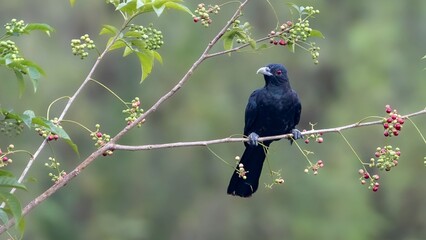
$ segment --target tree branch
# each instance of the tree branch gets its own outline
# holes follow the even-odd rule
[[[146,150],[160,149],[167,148],[187,147],[204,146],[226,143],[235,142],[245,142],[249,140],[246,138],[242,138],[229,137],[225,138],[205,141],[183,142],[179,142],[160,144],[155,144],[135,146],[115,144],[111,145],[111,150],[141,151]],[[363,127],[383,124],[383,120],[376,120],[378,121],[363,122],[359,122],[352,124],[339,127],[315,130],[305,131],[300,134],[305,135],[324,133],[340,132],[341,131],[359,127]],[[282,135],[263,137],[258,138],[259,141],[274,140],[292,137],[292,134],[282,134]],[[426,107],[425,109],[409,114],[401,117],[406,118],[412,117],[423,114],[426,114]]]

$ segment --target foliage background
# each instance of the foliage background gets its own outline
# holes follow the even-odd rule
[[[326,135],[324,143],[307,145],[316,151],[315,158],[324,160],[326,167],[316,176],[303,174],[306,163],[296,148],[283,141],[274,143],[269,158],[272,169],[280,170],[287,183],[271,190],[261,188],[251,199],[240,199],[227,196],[225,192],[232,170],[204,148],[192,148],[137,152],[116,152],[112,157],[99,159],[68,185],[28,215],[25,239],[130,239],[391,239],[422,239],[426,234],[426,189],[422,183],[426,180],[423,158],[425,154],[424,144],[408,122],[399,137],[385,140],[380,126],[344,132],[362,158],[369,159],[377,146],[391,144],[402,149],[400,165],[389,173],[382,173],[380,192],[373,193],[359,184],[357,171],[359,163],[340,137],[332,134]],[[322,31],[327,39],[318,41],[322,50],[318,67],[311,63],[309,54],[301,51],[292,54],[283,48],[273,47],[259,53],[246,52],[209,59],[196,72],[180,92],[150,117],[142,128],[129,134],[122,143],[136,144],[213,139],[241,133],[245,104],[250,93],[264,82],[254,71],[270,62],[284,63],[288,69],[292,85],[299,93],[303,106],[302,121],[298,127],[310,129],[309,122],[318,122],[317,128],[333,127],[355,122],[368,115],[384,115],[384,105],[390,104],[404,114],[424,108],[426,101],[425,62],[420,60],[425,52],[426,29],[423,25],[426,20],[426,2],[421,0],[405,1],[324,1],[295,2],[314,6],[322,12],[311,26]],[[18,89],[12,73],[0,69],[1,92],[0,103],[3,108],[13,107],[18,113],[30,108],[40,115],[45,113],[48,103],[61,96],[72,94],[87,73],[95,56],[83,62],[71,54],[69,41],[88,32],[99,48],[107,38],[97,35],[102,24],[120,25],[121,17],[102,1],[78,1],[74,9],[65,1],[18,1],[2,1],[0,11],[0,23],[7,23],[12,17],[30,22],[46,22],[57,30],[50,39],[38,32],[28,39],[19,39],[18,43],[26,57],[40,64],[47,73],[35,95],[29,85],[23,98],[18,98]],[[164,32],[165,44],[160,51],[165,63],[155,65],[152,75],[141,85],[137,60],[133,57],[122,59],[120,52],[113,52],[101,66],[95,77],[128,100],[138,95],[146,109],[177,82],[234,10],[224,8],[208,30],[193,23],[191,17],[171,10],[158,19],[154,14],[138,18],[137,22],[146,26],[152,22]],[[100,123],[104,132],[112,135],[123,127],[122,105],[100,87],[92,83],[80,97],[67,116],[88,126]],[[254,36],[262,36],[275,26],[275,18],[269,6],[262,1],[250,1],[242,21],[249,19],[254,28]],[[30,174],[29,191],[17,194],[25,203],[51,185],[44,163],[51,154],[47,147]],[[57,158],[68,172],[81,161],[64,143],[55,142],[53,147]],[[16,147],[34,151],[41,139],[28,131],[23,136],[11,138],[0,137],[1,147],[13,142]],[[74,126],[65,126],[84,157],[94,149],[87,133]],[[244,150],[241,143],[212,146],[215,152],[230,162]],[[271,0],[283,21],[291,17],[284,1]],[[18,174],[25,164],[26,158],[16,156],[10,168]],[[424,132],[426,128],[424,116],[413,119]],[[272,179],[265,170],[260,181],[269,183]],[[198,2],[186,1],[193,10]],[[55,111],[62,110],[59,103]]]

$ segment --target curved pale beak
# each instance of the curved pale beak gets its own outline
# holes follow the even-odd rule
[[[256,73],[259,74],[259,73],[264,75],[267,76],[272,76],[273,74],[271,73],[269,68],[267,67],[263,67],[259,69],[258,69]]]

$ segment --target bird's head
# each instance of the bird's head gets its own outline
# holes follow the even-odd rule
[[[263,74],[264,76],[265,81],[267,85],[270,84],[282,84],[289,81],[288,80],[287,71],[285,67],[281,64],[270,64],[257,70],[257,74]]]

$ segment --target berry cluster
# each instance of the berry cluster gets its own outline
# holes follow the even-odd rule
[[[55,174],[50,172],[49,174],[48,174],[50,178],[51,176],[51,181],[55,182],[56,183],[62,180],[66,173],[64,170],[61,170],[59,169],[60,163],[56,161],[56,159],[52,157],[48,157],[49,161],[48,163],[45,163],[45,166],[53,170],[55,170],[58,172]]]
[[[310,166],[304,170],[305,173],[309,173],[309,169],[311,169],[312,170],[314,175],[317,175],[319,170],[319,169],[324,167],[324,164],[322,160],[318,160],[316,163]]]
[[[376,149],[375,156],[378,159],[372,158],[371,157],[370,161],[369,167],[376,167],[382,170],[390,171],[392,168],[398,165],[398,161],[401,154],[400,149],[396,147],[394,151],[392,146],[388,145],[389,146],[384,146],[383,148],[379,147]]]
[[[404,119],[398,113],[396,109],[392,109],[389,105],[385,105],[385,110],[388,115],[388,117],[383,119],[384,135],[385,137],[398,136],[401,130],[404,123]]]
[[[90,135],[95,142],[95,146],[99,148],[103,147],[105,144],[109,142],[111,138],[110,135],[102,133],[99,131],[100,127],[99,123],[94,126],[96,127],[96,131],[91,133]],[[113,152],[112,150],[108,150],[102,154],[104,155],[102,156],[108,156],[113,154]]]
[[[10,59],[13,61],[18,61],[25,60],[20,56],[18,47],[16,46],[15,42],[14,42],[10,40],[3,40],[5,41],[0,41],[0,57],[3,58]]]
[[[161,31],[154,28],[152,24],[151,23],[148,27],[144,27],[140,25],[131,24],[129,27],[129,32],[133,33],[131,34],[136,34],[136,39],[141,40],[143,40],[146,44],[145,49],[152,50],[156,50],[158,49],[164,44],[162,32]]]
[[[72,39],[71,42],[71,46],[73,55],[78,56],[82,59],[86,58],[88,55],[87,49],[88,50],[96,49],[94,48],[96,47],[93,40],[91,40],[88,34],[86,34],[82,36],[81,35],[80,39]]]
[[[126,109],[122,111],[124,113],[130,115],[124,119],[127,123],[127,125],[129,125],[133,122],[139,117],[143,114],[144,110],[140,108],[140,101],[138,97],[134,98],[131,103],[131,108]],[[139,127],[141,127],[141,126],[145,121],[145,119],[144,119],[136,125]]]
[[[323,143],[324,140],[322,136],[324,134],[322,133],[319,133],[315,134],[305,135],[307,136],[305,140],[303,141],[307,144],[311,143],[310,142],[310,139],[314,139],[315,141],[315,142],[319,143]],[[302,132],[306,132],[306,129],[305,129],[303,130],[302,131]]]
[[[363,185],[367,184],[367,180],[371,181],[370,182],[368,188],[373,190],[371,191],[375,192],[378,191],[380,185],[378,182],[378,181],[380,178],[380,176],[376,174],[371,176],[368,172],[363,169],[359,169],[358,172],[361,175],[360,180],[361,184]]]
[[[306,48],[304,46],[303,48],[310,52],[315,64],[319,63],[318,59],[320,47],[315,46],[315,42],[306,43],[308,37],[310,37],[313,30],[310,26],[308,18],[314,15],[319,13],[319,10],[315,10],[311,5],[306,7],[302,8],[302,13],[308,15],[302,19],[302,15],[298,18],[296,24],[289,20],[281,25],[279,31],[271,31],[268,35],[271,44],[285,46],[289,45],[290,46],[299,45],[299,47],[302,42],[310,46]]]
[[[46,127],[40,126],[41,127],[36,127],[35,130],[40,136],[47,139],[47,141],[57,140],[59,139],[59,135],[55,134],[57,133],[52,132],[48,129]],[[57,117],[50,121],[55,125],[60,128],[62,128],[63,127],[59,125],[59,121]]]
[[[22,121],[21,120],[13,121],[4,120],[0,121],[0,132],[10,137],[13,133],[17,135],[21,134],[24,128],[24,125]]]
[[[11,164],[13,160],[7,156],[13,153],[13,149],[16,147],[12,144],[10,144],[7,148],[7,152],[5,153],[4,154],[0,148],[0,167],[4,167],[8,165],[10,162]]]
[[[201,4],[198,4],[197,8],[194,12],[199,15],[197,16],[193,15],[193,21],[196,23],[200,21],[203,26],[207,27],[212,23],[212,19],[211,19],[209,14],[211,13],[218,14],[220,10],[220,7],[217,5],[211,6],[213,5],[208,5],[206,9],[206,7],[204,3],[199,3]]]
[[[7,23],[4,25],[6,32],[7,35],[15,35],[17,36],[23,33],[24,33],[25,29],[27,26],[24,22],[23,20],[12,19],[11,22]]]
[[[236,171],[236,172],[239,176],[239,177],[244,179],[245,181],[247,178],[247,173],[249,173],[249,171],[247,171],[244,169],[244,165],[241,163],[239,163],[237,168]]]

